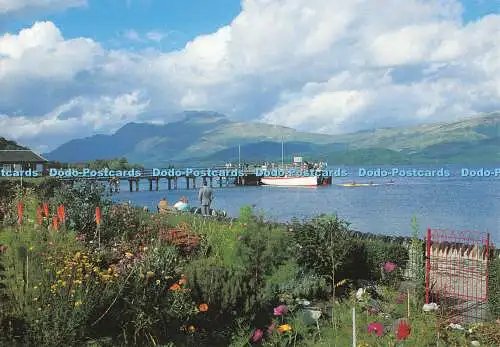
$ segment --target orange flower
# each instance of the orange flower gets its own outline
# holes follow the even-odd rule
[[[286,332],[291,330],[291,326],[288,324],[282,324],[284,325],[280,325],[277,330],[281,333]]]
[[[49,218],[49,207],[48,203],[44,202],[46,203],[43,203],[43,211],[46,218]]]
[[[64,223],[65,221],[65,208],[63,204],[62,204],[58,207],[57,211],[59,222]]]
[[[18,202],[17,208],[18,214],[18,224],[22,224],[23,214],[23,206],[22,202]]]
[[[55,216],[54,215],[52,222],[52,226],[56,231],[58,228],[58,218]]]
[[[174,291],[176,291],[180,289],[180,286],[176,283],[172,285],[169,289],[169,290]]]
[[[42,223],[43,218],[42,214],[42,210],[43,211],[41,207],[38,207],[37,210],[37,224],[41,225]]]
[[[95,214],[95,218],[97,226],[98,225],[100,225],[101,219],[101,212],[100,207],[96,207]]]
[[[201,304],[199,305],[199,309],[201,312],[205,312],[208,311],[208,305],[204,303],[205,304]]]

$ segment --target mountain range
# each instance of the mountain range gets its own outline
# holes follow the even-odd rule
[[[237,162],[241,153],[241,161],[247,162],[266,161],[281,161],[282,138],[286,163],[292,161],[294,156],[302,156],[308,161],[320,160],[338,164],[364,165],[373,164],[455,164],[490,164],[500,162],[500,111],[456,121],[401,128],[385,128],[340,135],[319,134],[303,132],[287,127],[255,122],[233,122],[220,113],[204,111],[188,111],[178,115],[180,120],[162,125],[143,123],[128,123],[111,135],[96,135],[86,138],[72,140],[43,155],[48,159],[72,163],[100,159],[126,157],[130,163],[142,164],[146,167],[176,165],[202,166],[223,164],[228,161]]]

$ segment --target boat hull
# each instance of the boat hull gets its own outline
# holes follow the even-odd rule
[[[260,182],[264,185],[277,186],[319,186],[318,177],[312,176],[306,177],[263,177]]]

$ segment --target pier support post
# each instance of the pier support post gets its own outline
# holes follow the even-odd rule
[[[213,178],[211,175],[210,180],[210,187],[213,187]]]
[[[190,177],[188,176],[186,176],[186,187],[189,191],[190,187]]]
[[[193,189],[196,189],[196,177],[193,177]]]
[[[132,192],[133,190],[133,183],[132,179],[129,179],[129,191]]]
[[[171,185],[171,178],[166,179],[168,180],[168,190],[171,190],[172,186]]]
[[[153,179],[151,178],[149,178],[149,191],[152,191],[153,189]]]
[[[136,192],[140,191],[139,190],[139,178],[137,178],[135,182],[136,184]]]
[[[219,177],[219,185],[221,189],[223,185],[223,182],[222,177]]]
[[[174,189],[177,189],[178,187],[178,178],[176,178],[178,177],[174,178]]]
[[[157,192],[159,189],[159,178],[156,178],[156,188],[155,186]]]
[[[207,180],[206,176],[203,176],[203,184],[204,186],[207,182]]]

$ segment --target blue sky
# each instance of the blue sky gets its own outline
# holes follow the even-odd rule
[[[122,38],[132,31],[142,34],[150,32],[157,32],[168,36],[163,41],[159,48],[166,50],[182,48],[186,42],[200,35],[210,33],[231,22],[241,10],[241,0],[88,0],[88,6],[69,9],[65,11],[43,15],[38,15],[34,18],[21,18],[9,21],[6,26],[7,31],[16,31],[30,25],[35,21],[46,20],[54,22],[63,32],[65,38],[86,37],[92,38],[105,46],[114,46],[119,45],[140,47],[145,45],[140,42],[129,42]]]
[[[303,131],[339,134],[381,127],[405,126],[454,120],[500,109],[500,41],[492,39],[500,36],[500,0],[375,0],[361,1],[327,0],[0,0],[0,134],[43,152],[75,138],[112,133],[128,122],[146,122],[163,123],[173,120],[176,113],[187,110],[208,110],[222,113],[237,121],[257,121],[287,126]]]
[[[88,0],[88,6],[69,9],[55,13],[38,15],[33,18],[29,16],[7,21],[5,31],[17,31],[32,24],[36,20],[46,20],[54,22],[63,32],[65,38],[90,37],[104,45],[110,47],[140,48],[148,46],[163,50],[174,50],[182,48],[184,44],[199,35],[211,33],[221,27],[230,23],[241,11],[241,0]],[[500,12],[500,0],[461,0],[464,9],[463,18],[464,22],[475,21],[486,15]],[[156,32],[167,36],[158,44],[148,43],[137,40],[123,40],[127,37],[133,37],[132,32],[143,35],[149,32]]]

